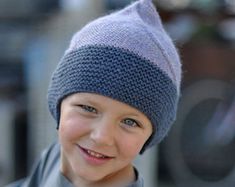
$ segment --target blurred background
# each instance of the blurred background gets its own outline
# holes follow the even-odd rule
[[[183,67],[182,95],[180,100],[177,120],[168,136],[159,146],[148,152],[143,157],[137,158],[135,162],[140,168],[146,180],[146,187],[235,187],[235,181],[235,50],[235,0],[156,0],[154,2],[162,18],[165,27],[180,51]],[[43,149],[56,140],[56,125],[49,113],[47,106],[47,89],[52,72],[69,43],[73,33],[90,21],[98,17],[125,6],[132,1],[129,0],[6,0],[0,0],[0,7],[0,186],[26,176],[33,164],[38,158]]]

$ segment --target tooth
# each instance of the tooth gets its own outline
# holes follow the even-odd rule
[[[88,154],[90,154],[92,156],[99,158],[106,158],[104,156],[98,153],[92,152],[94,151],[87,150]]]
[[[94,155],[97,157],[101,157],[103,155],[97,154]]]

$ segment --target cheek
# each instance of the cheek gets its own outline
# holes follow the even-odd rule
[[[59,135],[60,139],[64,139],[68,141],[74,141],[81,137],[85,135],[89,132],[89,126],[86,121],[79,119],[81,118],[75,117],[71,117],[69,118],[65,118],[67,119],[61,118],[59,129]]]
[[[145,142],[145,139],[133,137],[122,137],[124,138],[120,138],[119,145],[119,150],[123,156],[124,157],[129,158],[133,158],[134,160],[134,157],[138,155],[142,148]]]

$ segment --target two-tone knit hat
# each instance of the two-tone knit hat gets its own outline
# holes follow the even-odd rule
[[[139,0],[121,10],[95,20],[88,24],[74,35],[69,46],[53,74],[48,93],[48,102],[50,111],[59,125],[61,101],[68,95],[78,92],[84,92],[100,94],[125,103],[137,109],[146,115],[153,125],[153,132],[151,136],[144,146],[142,152],[147,148],[161,141],[166,135],[175,119],[178,100],[180,92],[181,72],[181,65],[178,53],[172,41],[164,29],[160,17],[151,0]]]

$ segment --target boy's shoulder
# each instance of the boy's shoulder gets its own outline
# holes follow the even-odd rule
[[[49,147],[45,149],[41,155],[40,159],[37,161],[32,170],[27,178],[19,180],[10,184],[4,187],[27,187],[32,186],[36,187],[39,186],[43,186],[43,182],[44,183],[50,178],[51,174],[55,173],[54,171],[58,168],[59,164],[60,150],[60,146],[58,143],[54,143],[49,146]]]
[[[41,156],[40,161],[40,171],[42,175],[42,178],[47,177],[51,172],[56,165],[58,165],[60,156],[60,146],[58,142],[52,143],[49,147],[44,150]]]

